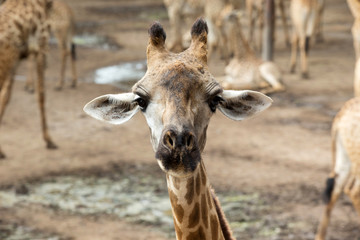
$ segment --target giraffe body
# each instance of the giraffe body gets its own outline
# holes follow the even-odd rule
[[[56,90],[61,90],[64,84],[67,58],[70,56],[71,63],[72,79],[71,87],[76,87],[77,83],[76,62],[75,46],[72,40],[73,36],[75,32],[75,23],[73,13],[70,7],[64,2],[60,0],[54,0],[52,6],[50,10],[47,18],[47,22],[50,26],[50,30],[56,38],[61,58],[61,64],[60,77],[56,86]],[[34,92],[33,72],[32,72],[34,61],[33,55],[30,55],[28,59],[28,75],[26,84],[25,89],[30,92]]]
[[[37,76],[38,74],[38,81],[37,88],[39,105],[40,109],[43,137],[47,144],[47,148],[56,148],[50,137],[48,132],[45,111],[45,97],[44,80],[45,54],[48,37],[48,26],[45,20],[53,2],[49,0],[6,0],[0,7],[0,89],[0,123],[6,107],[10,99],[11,91],[15,72],[20,59],[26,57],[31,53],[35,53]],[[0,150],[0,157],[6,157]]]
[[[171,202],[177,239],[195,240],[234,239],[232,235],[218,201],[209,184],[201,155],[206,143],[206,131],[211,117],[217,109],[232,120],[242,120],[258,113],[267,108],[271,105],[272,100],[263,94],[252,91],[237,91],[223,90],[221,86],[210,73],[207,66],[207,37],[208,29],[206,23],[199,18],[194,24],[191,30],[192,41],[190,47],[186,50],[177,54],[169,52],[165,46],[166,34],[159,23],[154,23],[149,30],[150,37],[147,52],[147,61],[148,67],[145,76],[134,85],[131,93],[112,94],[101,96],[91,101],[84,107],[84,111],[94,118],[114,124],[121,124],[129,120],[139,111],[143,113],[150,129],[150,139],[155,153],[155,157],[161,169],[166,173],[169,195]]]
[[[327,205],[320,223],[315,240],[325,240],[326,231],[330,218],[331,211],[340,195],[343,191],[350,197],[357,212],[360,214],[360,128],[359,124],[360,120],[360,98],[356,97],[346,102],[335,118],[332,127],[333,157],[333,168],[327,183],[326,198],[327,196]]]
[[[286,90],[281,81],[282,73],[275,63],[271,61],[263,61],[257,57],[251,48],[242,31],[242,27],[238,16],[238,12],[234,11],[225,16],[221,24],[221,29],[227,28],[226,32],[229,33],[228,38],[233,45],[231,48],[235,52],[234,56],[226,67],[225,70],[225,76],[219,79],[225,89],[261,89],[266,93]]]

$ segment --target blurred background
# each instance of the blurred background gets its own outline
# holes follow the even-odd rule
[[[70,71],[68,66],[63,89],[59,92],[54,90],[60,75],[61,58],[60,49],[54,37],[50,40],[46,74],[46,103],[49,128],[53,139],[60,148],[56,150],[45,150],[41,134],[39,112],[35,95],[24,91],[27,72],[26,60],[21,63],[17,72],[12,97],[2,124],[0,140],[8,158],[0,161],[0,239],[82,239],[175,239],[171,210],[167,190],[165,176],[157,164],[149,139],[149,128],[140,113],[133,120],[119,126],[111,126],[88,117],[82,110],[83,106],[92,99],[103,94],[129,91],[132,84],[142,77],[146,70],[146,48],[148,40],[147,28],[155,21],[160,21],[167,33],[167,43],[172,44],[175,40],[166,6],[162,0],[62,0],[71,8],[74,16],[75,30],[72,39],[77,48],[77,67],[78,85],[76,89],[70,87]],[[269,93],[274,101],[273,106],[258,117],[242,122],[234,122],[219,114],[215,114],[208,129],[207,143],[203,156],[210,180],[218,195],[231,227],[237,239],[313,240],[323,209],[322,194],[331,165],[331,144],[330,129],[333,118],[345,101],[353,97],[355,54],[351,29],[354,20],[346,1],[326,0],[322,21],[323,41],[311,40],[308,61],[310,78],[302,79],[299,62],[295,74],[290,74],[290,57],[291,49],[284,38],[280,12],[276,9],[275,38],[273,60],[281,73],[282,91],[269,91],[269,84],[256,83],[251,86]],[[328,240],[360,239],[358,217],[349,199],[343,195],[334,210],[328,232]],[[227,81],[226,67],[233,54],[226,58],[218,47],[211,54],[209,61],[210,72],[220,81]],[[249,20],[244,1],[238,1],[235,10],[246,39],[249,39]],[[189,30],[193,21],[204,14],[193,11],[189,10],[181,18],[181,28]],[[289,9],[290,1],[283,1],[290,39],[292,26]],[[261,50],[257,40],[250,40],[250,44],[258,63],[261,58]],[[255,24],[255,39],[259,39],[259,26]],[[186,48],[186,31],[184,31],[184,44]]]

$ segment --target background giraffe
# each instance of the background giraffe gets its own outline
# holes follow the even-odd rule
[[[72,40],[75,33],[75,24],[74,17],[73,13],[71,9],[64,1],[58,0],[54,0],[51,9],[50,9],[47,17],[47,21],[50,27],[50,30],[54,35],[57,41],[61,58],[60,77],[56,86],[56,90],[61,90],[63,87],[65,78],[67,58],[70,56],[71,64],[71,70],[72,76],[71,87],[75,88],[77,84],[76,61],[76,54],[75,45]],[[30,54],[28,58],[28,74],[25,89],[33,93],[34,89],[33,75],[34,55]]]
[[[48,27],[46,20],[48,12],[52,5],[52,1],[46,0],[8,0],[0,6],[0,46],[1,50],[0,57],[0,85],[1,89],[0,96],[0,121],[2,120],[5,109],[10,99],[12,86],[13,84],[15,71],[20,59],[25,57],[30,53],[35,54],[36,62],[36,68],[38,76],[38,85],[37,83],[38,99],[40,108],[43,137],[47,144],[47,147],[52,149],[57,147],[52,141],[48,132],[45,113],[45,99],[44,78],[45,54],[48,37]],[[0,159],[6,156],[0,151]]]
[[[332,127],[332,151],[333,163],[332,170],[330,177],[327,181],[327,185],[325,193],[327,204],[323,216],[319,225],[315,240],[325,240],[326,231],[330,220],[330,215],[333,208],[340,195],[344,191],[349,196],[358,214],[360,215],[360,128],[359,124],[360,120],[360,98],[358,97],[346,102],[335,118]]]

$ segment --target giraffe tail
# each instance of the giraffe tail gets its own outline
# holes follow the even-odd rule
[[[76,46],[75,43],[71,43],[71,58],[75,61],[77,58],[76,50]]]
[[[327,204],[330,202],[333,190],[334,190],[335,182],[335,178],[333,177],[329,177],[326,181],[326,185],[323,197],[324,202]]]

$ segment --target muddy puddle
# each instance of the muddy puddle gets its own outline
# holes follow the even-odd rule
[[[3,223],[0,220],[0,239],[3,240],[67,240],[66,238],[62,238],[62,237],[51,234],[43,233],[37,230],[28,227],[15,224]]]
[[[105,67],[96,70],[94,74],[94,82],[98,84],[108,84],[116,86],[122,90],[126,91],[130,90],[133,85],[144,76],[147,68],[146,65],[146,60],[142,61],[138,61],[122,63],[117,65]]]
[[[0,192],[0,201],[3,208],[11,208],[33,204],[39,204],[46,207],[80,215],[110,215],[129,222],[149,226],[166,234],[171,239],[175,239],[172,216],[165,178],[152,175],[136,175],[116,174],[109,176],[88,176],[84,177],[74,176],[61,176],[32,184],[25,184],[26,191],[4,190]],[[291,221],[285,220],[278,220],[270,213],[273,209],[268,202],[257,193],[217,192],[225,213],[231,223],[231,227],[235,235],[239,238],[251,239],[311,239],[313,235],[308,236],[300,229],[309,228],[306,224],[293,219]],[[7,240],[16,238],[3,238]],[[44,238],[48,239],[60,239],[58,238]],[[294,238],[288,236],[298,236]]]

